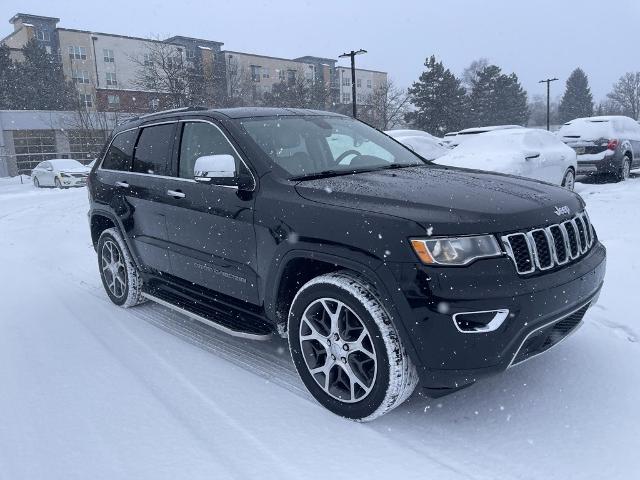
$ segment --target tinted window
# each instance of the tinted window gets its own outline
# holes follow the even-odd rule
[[[144,128],[141,133],[135,151],[132,172],[167,176],[171,175],[171,152],[175,128],[175,124],[165,124]]]
[[[138,130],[137,129],[124,132],[115,137],[106,155],[102,164],[102,168],[106,169],[124,171],[128,171],[130,167],[133,151]]]
[[[201,156],[223,154],[229,154],[235,157],[237,166],[239,160],[234,150],[226,138],[218,128],[208,123],[198,122],[191,122],[184,125],[180,150],[179,175],[182,178],[193,178],[195,161]]]

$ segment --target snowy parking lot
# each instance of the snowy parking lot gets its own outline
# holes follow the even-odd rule
[[[313,402],[296,375],[285,341],[253,342],[230,337],[159,306],[147,304],[127,310],[112,305],[102,289],[86,217],[88,206],[86,189],[36,189],[15,179],[0,179],[0,479],[162,479],[275,478],[566,479],[632,479],[640,473],[640,293],[640,258],[635,250],[639,235],[640,175],[620,184],[576,184],[602,242],[608,247],[607,278],[598,304],[588,312],[582,329],[548,353],[462,391],[436,400],[417,394],[396,410],[372,423],[358,424],[337,417]]]

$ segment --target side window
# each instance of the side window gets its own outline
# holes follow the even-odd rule
[[[171,176],[171,161],[175,124],[171,123],[143,128],[134,152],[132,171],[137,173],[141,173],[167,176]]]
[[[103,162],[101,168],[105,169],[123,171],[128,171],[130,168],[135,142],[138,131],[137,128],[117,135],[114,139],[109,149],[106,154]]]
[[[234,157],[238,166],[239,160],[233,148],[222,132],[216,127],[208,123],[200,122],[188,122],[184,124],[180,149],[179,172],[179,178],[185,178],[192,179],[194,175],[194,168],[197,158],[208,155],[228,154]]]

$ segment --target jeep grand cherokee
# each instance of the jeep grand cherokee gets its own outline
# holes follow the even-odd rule
[[[112,302],[127,308],[149,299],[234,335],[263,340],[275,333],[288,337],[293,362],[304,384],[319,403],[338,415],[368,421],[391,410],[408,397],[419,382],[432,396],[450,392],[520,363],[551,348],[576,329],[601,288],[605,271],[605,248],[599,242],[581,198],[567,189],[521,178],[431,164],[386,135],[352,118],[311,110],[242,108],[218,110],[185,109],[140,117],[117,127],[89,177],[90,225],[104,287]]]

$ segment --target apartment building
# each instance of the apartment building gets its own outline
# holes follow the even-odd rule
[[[379,71],[363,69],[356,69],[355,73],[356,81],[356,104],[363,105],[367,105],[368,100],[375,90],[383,85],[387,82],[387,73]],[[335,68],[335,76],[338,87],[338,102],[342,104],[352,104],[352,75],[350,67],[344,67],[340,66]]]
[[[215,55],[219,53],[222,42],[177,36],[164,40],[160,40],[58,27],[59,18],[17,13],[10,19],[15,31],[0,42],[10,47],[13,57],[19,59],[21,49],[32,37],[42,43],[48,53],[54,54],[62,64],[65,77],[77,86],[80,104],[88,109],[109,110],[119,110],[135,112],[161,109],[167,98],[167,92],[145,89],[140,77],[141,70],[157,61],[160,55],[165,60],[186,64],[190,67],[203,70],[213,68]]]

